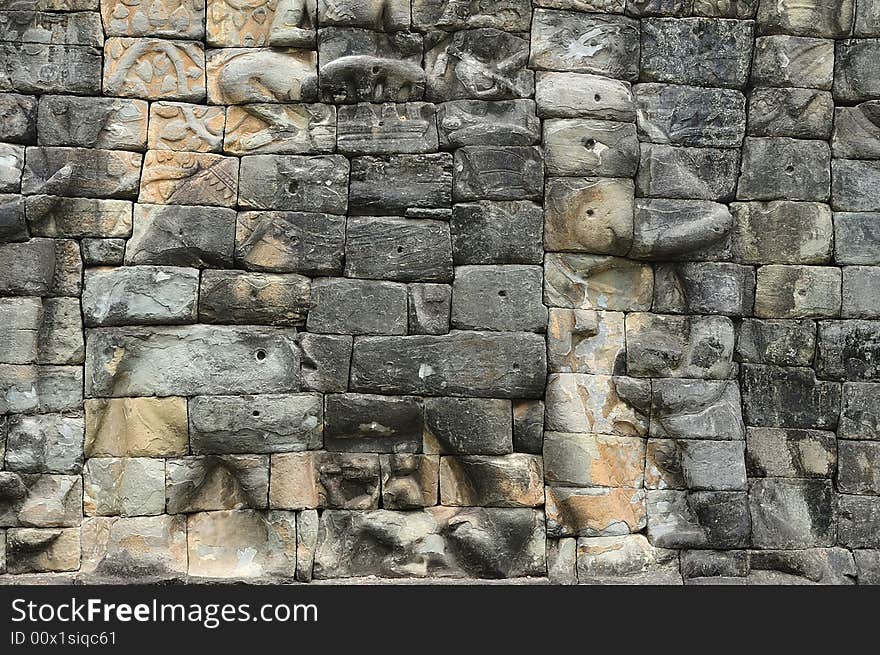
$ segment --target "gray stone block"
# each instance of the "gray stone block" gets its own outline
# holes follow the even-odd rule
[[[856,2],[854,23],[853,28],[853,36],[858,37],[873,37],[880,36],[880,14],[877,10],[876,4],[872,2]]]
[[[0,364],[0,409],[4,413],[34,413],[75,412],[80,410],[82,403],[82,368],[78,366],[44,366]]]
[[[751,314],[755,295],[755,275],[752,267],[722,262],[693,262],[695,263],[659,264],[655,268],[654,298],[652,310],[659,313],[708,314],[719,314],[731,316],[745,316]]]
[[[310,332],[324,333],[405,335],[407,331],[407,294],[405,285],[392,282],[338,278],[318,278],[312,284],[312,307],[308,314],[307,327]]]
[[[850,320],[846,321],[820,321],[819,326],[817,357],[815,366],[820,377],[861,381],[880,381],[880,321],[864,320]]]
[[[779,428],[756,428],[748,428],[746,464],[749,477],[808,478],[831,478],[837,466],[838,456],[838,443],[833,432],[814,430]]]
[[[816,325],[811,319],[789,320],[773,319],[767,320],[747,318],[740,322],[736,350],[737,361],[761,364],[770,364],[780,366],[811,366],[816,346]]]
[[[836,533],[836,512],[834,492],[830,481],[816,480],[792,480],[767,478],[751,481],[749,485],[749,502],[752,525],[752,546],[759,548],[799,548],[834,545]]]
[[[102,148],[114,150],[146,150],[147,140],[148,103],[144,100],[61,96],[44,96],[40,98],[38,121],[39,143],[45,146],[75,146],[87,148]]]
[[[344,105],[339,108],[337,124],[337,148],[340,153],[352,155],[362,155],[404,153],[419,153],[436,151],[438,147],[438,136],[434,105],[428,103],[386,104],[360,103],[356,105]]]
[[[734,219],[733,242],[736,258],[743,263],[754,264],[823,264],[829,262],[832,254],[833,224],[830,208],[826,204],[779,200],[767,202],[732,203],[730,208]]]
[[[77,474],[82,470],[83,457],[84,421],[82,417],[66,416],[58,414],[44,414],[33,416],[13,415],[8,419],[7,452],[5,466],[6,470],[24,473],[44,473]]]
[[[655,379],[651,385],[650,431],[651,437],[678,439],[702,439],[715,441],[730,440],[744,440],[745,428],[743,421],[739,386],[735,380],[722,381],[693,379],[667,379]]]
[[[547,119],[543,127],[543,140],[545,163],[548,175],[567,176],[634,177],[638,165],[639,149],[635,126],[629,123],[583,119]]]
[[[750,136],[771,137],[788,137],[804,139],[821,139],[826,140],[830,137],[835,109],[833,99],[829,92],[811,89],[758,87],[753,89],[749,95],[747,132]]]
[[[30,44],[26,47],[12,43],[1,43],[0,50],[0,91],[13,91],[26,94],[42,94],[53,93],[95,95],[101,93],[102,79],[102,56],[100,48],[91,46],[48,44]]]
[[[266,509],[268,505],[269,479],[269,457],[265,455],[208,455],[167,459],[165,467],[165,494],[167,501],[166,510],[168,514],[188,513],[204,511],[241,509]]]
[[[540,206],[530,201],[483,201],[454,204],[450,225],[454,264],[540,264],[543,258],[542,240],[543,212]]]
[[[626,121],[633,122],[636,116],[636,103],[629,83],[596,75],[561,72],[539,72],[536,79],[535,98],[539,116],[546,118],[568,118],[579,117],[603,120]]]
[[[842,545],[852,548],[868,548],[875,549],[880,548],[880,497],[870,496],[841,495],[838,497],[839,511],[838,542]]]
[[[636,190],[639,195],[649,197],[684,198],[710,200],[725,202],[733,199],[736,188],[740,158],[739,151],[735,149],[719,149],[680,147],[658,144],[642,143],[639,168],[636,180]]]
[[[834,65],[834,96],[836,101],[848,104],[877,98],[880,93],[880,81],[873,72],[873,65],[880,53],[880,39],[849,39],[835,42]]]
[[[469,455],[501,455],[513,452],[511,413],[511,401],[496,399],[468,398],[428,398],[424,400],[425,413],[424,452],[446,454]]]
[[[837,211],[870,212],[880,210],[880,161],[871,161],[836,159],[832,162],[831,173],[831,200],[832,208]]]
[[[35,238],[25,242],[0,244],[0,268],[6,272],[0,279],[0,293],[7,295],[54,296],[76,296],[80,294],[81,286],[82,265],[80,251],[76,241],[65,239],[55,239]]]
[[[593,309],[623,311],[646,311],[650,309],[653,290],[653,272],[650,265],[615,257],[561,253],[548,253],[545,257],[545,278],[544,301],[547,306],[580,309]]]
[[[0,322],[7,327],[0,339],[1,362],[15,364],[53,364],[57,365],[82,364],[84,355],[84,345],[80,304],[78,298],[51,298],[14,297],[0,299]]]
[[[519,453],[496,456],[487,455],[447,456],[440,459],[440,502],[445,506],[516,507],[538,507],[544,504],[543,469],[540,457]]]
[[[540,199],[543,194],[543,162],[540,149],[536,147],[504,146],[468,146],[456,150],[454,154],[453,196],[456,202],[485,199],[492,200],[511,200]]]
[[[781,199],[825,202],[828,198],[831,179],[830,166],[830,149],[825,141],[808,141],[781,137],[773,138],[750,137],[745,140],[742,158],[742,169],[737,194],[738,200],[768,200]]]
[[[837,426],[841,402],[841,387],[839,383],[817,380],[815,372],[809,368],[785,368],[772,366],[743,364],[742,369],[742,389],[744,414],[748,425],[758,426],[815,429],[833,429]]]
[[[851,266],[843,268],[843,279],[841,316],[845,318],[880,318],[880,267]]]
[[[314,156],[284,155],[254,155],[243,157],[241,161],[239,199],[239,206],[251,209],[269,209],[293,211],[324,212],[335,214],[345,214],[347,207],[346,189],[349,175],[348,161],[344,157],[336,155]]]
[[[838,455],[837,488],[841,493],[864,495],[880,495],[880,442],[866,441],[845,441],[841,440],[838,444]]]
[[[834,131],[831,144],[833,154],[836,158],[851,159],[880,159],[880,101],[868,101],[853,107],[840,107],[835,112]]]
[[[235,212],[230,209],[214,207],[195,207],[139,204],[134,205],[133,228],[131,237],[125,245],[125,265],[165,265],[201,268],[214,267],[225,267],[231,265],[235,235]]]
[[[758,268],[755,298],[755,316],[762,318],[818,318],[835,317],[840,314],[841,300],[841,270],[835,267],[784,265],[768,265]]]
[[[86,197],[136,199],[140,177],[142,158],[140,154],[109,150],[57,147],[32,147],[27,150],[27,157],[22,179],[22,192],[26,194],[75,195]]]
[[[128,201],[81,198],[68,198],[57,196],[36,195],[27,197],[25,202],[29,230],[35,236],[60,237],[71,237],[118,238],[131,236],[132,228],[132,203]]]
[[[843,384],[843,405],[838,432],[840,439],[859,439],[880,440],[880,385],[866,382],[848,382]]]
[[[647,492],[647,536],[652,545],[663,548],[701,548],[722,549],[741,548],[749,545],[750,526],[748,494],[738,491],[713,491],[651,490]]]
[[[126,239],[118,238],[83,238],[80,243],[82,252],[83,264],[86,266],[121,266],[124,261],[124,255]]]
[[[129,516],[158,515],[164,513],[166,505],[165,480],[166,459],[135,457],[116,458],[114,456],[88,459],[83,471],[84,491],[83,503],[86,516]]]
[[[835,64],[834,41],[821,39],[782,35],[756,38],[751,76],[751,83],[756,86],[813,88],[823,90],[831,90]]]
[[[745,444],[740,441],[721,441],[678,439],[649,439],[647,445],[645,471],[646,487],[650,489],[679,489],[720,491],[729,490],[744,490],[746,486],[746,470],[744,460]]]
[[[746,122],[746,100],[741,92],[728,89],[704,89],[696,87],[665,84],[648,83],[636,85],[633,89],[639,107],[638,118],[639,135],[642,140],[658,143],[702,147],[739,147],[745,134]]]
[[[26,220],[25,205],[25,200],[23,196],[16,194],[0,194],[0,241],[4,242],[23,241],[27,241],[29,234]]]
[[[408,309],[408,334],[444,334],[449,333],[452,289],[449,285],[437,284],[411,284],[407,286]]]
[[[439,133],[439,145],[444,149],[476,145],[502,145],[525,146],[535,144],[541,140],[541,125],[536,113],[536,105],[533,100],[525,99],[495,101],[471,100],[455,100],[437,105],[437,126]]]
[[[392,280],[406,282],[450,282],[453,276],[452,257],[452,248],[449,223],[445,221],[418,219],[374,217],[351,217],[347,219],[345,251],[345,275],[349,277]]]
[[[766,34],[779,33],[840,39],[848,37],[852,28],[855,0],[812,0],[796,7],[789,7],[774,1],[762,0],[759,5],[757,16],[757,26],[759,33]]]
[[[541,454],[543,448],[545,404],[540,400],[518,400],[513,402],[513,443],[515,452],[525,452],[533,454]]]
[[[302,361],[302,390],[323,392],[346,391],[348,382],[353,337],[344,335],[330,335],[312,334],[304,332],[297,335],[297,343],[300,348]]]
[[[198,311],[199,320],[208,323],[236,323],[257,325],[261,324],[291,326],[304,325],[310,306],[310,280],[302,275],[231,271],[209,271],[202,272],[199,290]]]
[[[350,210],[352,214],[383,215],[404,215],[409,208],[425,209],[451,206],[452,197],[453,168],[451,155],[447,153],[431,153],[433,154],[373,156],[357,157],[352,160],[349,193]]]
[[[639,259],[688,260],[705,259],[710,260],[730,258],[729,235],[733,226],[733,219],[728,208],[723,204],[700,200],[642,199],[635,199],[633,243],[627,257]]]
[[[32,144],[36,143],[37,133],[37,98],[13,93],[1,93],[0,98],[0,113],[4,118],[3,124],[0,128],[0,141],[11,143]]]
[[[503,266],[469,266],[457,267],[453,285],[451,323],[453,328],[463,329],[544,332],[547,325],[547,311],[541,300],[543,280],[542,269],[538,266],[507,265]]]
[[[324,419],[324,445],[327,450],[349,452],[417,453],[422,451],[422,436],[425,426],[421,400],[410,396],[389,396],[366,394],[348,393],[327,395]]]

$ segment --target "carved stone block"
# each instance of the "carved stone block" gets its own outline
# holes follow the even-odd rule
[[[314,46],[316,35],[316,0],[247,0],[241,3],[230,0],[207,0],[207,41],[209,45],[226,47],[231,46],[256,47],[266,46],[277,47],[291,46],[309,48]]]
[[[162,0],[150,3],[140,0],[101,0],[101,11],[105,32],[109,36],[164,37],[202,40],[205,35],[205,4],[200,0]]]
[[[38,126],[40,145],[59,146],[63,145],[93,148],[144,150],[146,145],[148,112],[146,101],[129,99],[89,98],[49,95],[40,98]]]
[[[317,91],[316,71],[317,55],[316,51],[287,48],[223,48],[208,51],[206,56],[208,101],[213,104],[239,105],[253,103],[284,103],[315,100]]]
[[[144,159],[144,168],[140,183],[139,203],[217,206],[232,207],[236,205],[239,184],[238,179],[239,162],[236,158],[207,153],[149,150]]]
[[[225,117],[223,108],[202,106],[182,103],[156,102],[150,106],[150,121],[147,147],[151,149],[205,152],[219,152],[222,146]]]
[[[103,87],[106,93],[122,96],[149,99],[172,99],[197,102],[205,99],[205,54],[202,45],[195,42],[142,38],[110,37],[104,46],[104,64]]]
[[[254,104],[227,107],[223,147],[225,152],[238,155],[286,153],[305,154],[333,152],[336,142],[336,109],[333,105],[315,104]]]

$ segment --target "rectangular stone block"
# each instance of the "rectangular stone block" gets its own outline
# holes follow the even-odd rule
[[[599,254],[626,255],[632,243],[634,186],[631,180],[611,178],[579,178],[549,178],[546,185],[544,245],[547,250],[558,251],[588,252]]]
[[[0,299],[0,323],[8,327],[0,337],[0,362],[14,364],[53,364],[57,365],[82,364],[84,355],[84,344],[80,304],[77,298],[48,298],[15,297]]]
[[[408,334],[448,334],[450,327],[450,320],[452,289],[450,285],[425,283],[423,284],[411,284],[407,287],[408,319]]]
[[[44,366],[0,364],[0,413],[44,413],[78,411],[82,403],[82,366]]]
[[[323,452],[306,452],[302,453],[280,453],[272,456],[269,502],[271,507],[287,509],[324,508],[361,510],[378,509],[380,489],[379,455]]]
[[[745,316],[751,314],[755,298],[755,273],[753,267],[723,262],[693,262],[693,263],[659,264],[655,265],[655,276],[653,312],[665,313],[719,314],[733,316]]]
[[[737,192],[737,200],[772,200],[777,199],[827,202],[830,182],[830,149],[826,142],[784,138],[758,138],[750,137],[745,139],[742,158],[742,171]]]
[[[56,96],[49,95],[40,98],[38,124],[40,146],[74,146],[115,150],[145,150],[147,136],[148,108],[146,101],[132,99]]]
[[[423,335],[404,337],[364,337],[355,339],[350,390],[369,393],[390,393],[510,398],[537,398],[543,396],[546,373],[546,355],[544,337],[531,333],[454,332],[448,335],[436,336]]]
[[[621,371],[625,356],[624,313],[616,312],[552,308],[549,313],[549,320],[547,336],[548,346],[548,361],[551,372],[570,373],[586,373],[610,375]]]
[[[0,140],[9,143],[35,144],[37,136],[37,107],[38,99],[34,97],[11,93],[1,93],[0,98],[0,111],[4,117],[4,123],[0,128]]]
[[[74,474],[79,473],[82,467],[83,455],[84,422],[82,417],[65,416],[58,414],[45,414],[33,416],[12,415],[7,422],[6,447],[8,451],[5,460],[5,468],[10,471],[29,473],[45,473]]]
[[[85,419],[85,439],[84,450],[86,457],[164,457],[186,454],[188,446],[187,425],[187,407],[185,399],[172,397],[158,398],[112,398],[86,399],[84,403]]]
[[[496,101],[470,100],[456,100],[436,105],[436,123],[439,134],[439,145],[444,149],[480,145],[507,145],[520,146],[533,145],[540,141],[540,121],[537,116],[535,101],[528,99],[515,99]]]
[[[315,44],[317,19],[315,0],[298,3],[259,0],[242,5],[226,0],[209,0],[207,18],[207,40],[210,45],[221,46],[296,46],[309,47]]]
[[[880,321],[862,320],[849,320],[845,321],[823,321],[819,322],[818,349],[816,363],[817,373],[820,377],[861,381],[880,381],[880,358],[877,353],[880,348]]]
[[[831,38],[847,38],[852,27],[855,1],[851,0],[810,0],[794,6],[787,6],[783,3],[764,0],[760,2],[757,15],[757,26],[760,33],[782,33]]]
[[[650,489],[722,490],[746,490],[746,469],[744,459],[745,444],[740,441],[722,441],[679,439],[649,439],[647,446],[645,468],[646,487]]]
[[[545,481],[554,486],[599,487],[620,487],[641,488],[644,482],[645,440],[638,438],[597,434],[583,434],[560,432],[546,432],[543,445],[543,458]]]
[[[324,104],[287,104],[283,105],[256,103],[238,106],[227,107],[223,150],[228,154],[244,155],[257,154],[310,154],[331,152],[335,149],[337,132],[336,107]]]
[[[404,215],[409,208],[420,209],[452,206],[453,167],[452,156],[447,153],[431,153],[433,154],[372,156],[359,157],[352,159],[349,192],[351,214],[386,215]]]
[[[632,437],[643,437],[648,431],[650,400],[650,382],[642,380],[618,376],[571,374],[560,373],[549,375],[545,400],[545,426],[547,430],[562,432],[609,434]]]
[[[91,268],[86,270],[82,301],[84,321],[87,326],[109,326],[192,323],[196,321],[199,290],[199,270],[187,268],[147,266],[110,268]]]
[[[732,258],[729,235],[734,221],[728,208],[723,204],[701,200],[673,199],[648,199],[636,198],[635,204],[632,248],[627,256],[638,259],[687,260],[723,260]]]
[[[93,46],[103,45],[103,34],[100,16],[90,12],[54,13],[19,10],[19,6],[6,4],[3,8],[13,10],[0,12],[0,41],[26,44],[37,43],[67,44]]]
[[[634,122],[636,118],[636,102],[629,83],[596,75],[561,72],[538,72],[536,80],[535,97],[538,113],[543,118],[569,118],[578,117],[629,122]]]
[[[582,584],[631,584],[678,585],[682,582],[679,570],[677,550],[654,548],[644,535],[624,535],[609,537],[579,538],[577,542],[577,579]]]
[[[205,38],[205,5],[200,2],[187,2],[183,0],[163,0],[159,5],[143,6],[139,0],[133,3],[127,3],[122,0],[103,0],[100,4],[105,31],[110,36],[155,36],[201,40]]]
[[[750,264],[823,264],[829,262],[832,254],[833,230],[832,214],[829,207],[823,203],[793,202],[784,200],[765,202],[731,203],[731,209],[734,220],[732,237],[737,260]]]
[[[524,32],[528,30],[531,16],[530,3],[526,0],[500,0],[487,5],[464,5],[457,7],[455,11],[450,11],[447,7],[428,0],[414,0],[412,10],[412,22],[414,28],[425,31],[438,29],[452,31],[473,28],[490,27],[512,32]]]
[[[91,46],[47,44],[29,44],[25,47],[12,43],[1,43],[0,51],[0,91],[12,91],[28,94],[46,94],[51,93],[96,95],[101,92],[101,74],[102,58],[100,48]]]
[[[392,280],[404,282],[450,282],[453,275],[450,227],[447,221],[401,218],[349,217],[346,224],[345,245],[345,275],[349,277]]]
[[[306,332],[297,335],[297,342],[300,348],[302,361],[302,389],[306,391],[335,392],[347,390],[353,343],[353,336],[312,334]]]
[[[82,252],[83,262],[86,266],[119,266],[123,264],[126,239],[120,238],[83,238],[80,243]]]
[[[653,380],[651,390],[651,419],[650,436],[677,439],[703,439],[715,441],[728,440],[742,440],[746,437],[742,414],[740,389],[736,380],[724,380],[678,379],[668,378]]]
[[[834,210],[859,212],[880,210],[880,165],[880,161],[874,161],[835,159],[831,165],[831,205]]]
[[[88,460],[83,471],[84,491],[83,501],[84,511],[87,516],[126,516],[159,515],[165,511],[165,459],[137,458],[92,458]]]
[[[194,205],[232,207],[236,205],[239,188],[239,159],[208,153],[184,152],[158,150],[149,150],[144,158],[144,167],[140,182],[139,203]]]
[[[759,548],[798,548],[834,545],[836,535],[836,503],[831,482],[824,480],[791,480],[767,478],[749,481],[749,501],[752,524],[752,546]]]
[[[324,442],[325,448],[332,451],[355,452],[391,452],[395,453],[420,452],[422,448],[422,434],[425,424],[420,399],[408,396],[404,397],[350,393],[326,395]]]
[[[547,306],[580,309],[591,309],[619,311],[646,311],[650,309],[653,292],[653,271],[649,265],[621,258],[590,255],[559,253],[547,253],[545,257],[544,274],[544,301]]]
[[[318,22],[321,26],[330,25],[337,25],[368,28],[373,30],[393,32],[409,29],[411,15],[409,3],[401,0],[392,0],[388,3],[360,2],[353,0],[318,0]]]
[[[221,48],[206,51],[207,97],[210,104],[243,105],[253,103],[274,103],[309,102],[317,100],[317,53],[313,50],[302,50],[291,48]]]
[[[538,507],[544,504],[543,469],[540,457],[519,453],[500,456],[443,456],[440,462],[440,496],[442,504],[448,506],[516,507]]]
[[[313,281],[312,288],[312,306],[308,314],[307,327],[309,332],[323,333],[404,335],[407,331],[407,291],[405,285],[393,282],[339,278],[320,278]]]
[[[749,545],[750,530],[749,497],[744,491],[712,491],[652,490],[647,492],[647,536],[652,545],[664,548],[701,548],[722,549],[741,548]]]
[[[836,41],[834,55],[834,96],[836,101],[849,104],[866,100],[876,99],[880,94],[880,82],[870,72],[872,64],[880,53],[880,39],[850,39],[845,41]]]
[[[880,504],[880,498],[868,496],[838,495],[839,511],[838,541],[841,545],[853,548],[880,548]]]
[[[133,220],[133,232],[125,247],[125,265],[166,265],[199,268],[231,266],[232,262],[236,220],[236,213],[231,209],[215,207],[193,207],[169,205],[153,205],[137,203],[134,207]]]
[[[461,329],[544,332],[547,325],[547,310],[541,300],[543,278],[541,266],[507,265],[503,266],[464,266],[455,268],[455,278],[452,289],[451,327]]]
[[[875,439],[880,440],[880,385],[861,382],[848,382],[843,384],[843,404],[838,431],[839,437],[843,439]]]
[[[880,159],[880,101],[868,101],[853,107],[840,107],[835,111],[834,122],[834,132],[831,142],[833,157],[847,159]]]
[[[724,148],[740,146],[745,133],[746,123],[746,99],[741,92],[728,89],[703,89],[695,87],[666,84],[649,83],[636,85],[633,90],[639,107],[638,118],[639,137],[649,142],[687,146]]]
[[[752,84],[773,87],[798,87],[831,90],[835,63],[834,41],[830,40],[784,35],[758,37],[755,42],[755,49],[751,77]]]
[[[164,486],[167,502],[166,511],[170,514],[217,510],[252,509],[266,509],[268,505],[269,483],[269,457],[265,455],[208,455],[166,460]]]
[[[210,323],[236,323],[252,325],[264,324],[286,326],[304,325],[310,305],[310,280],[302,275],[231,271],[205,271],[202,275],[199,291],[198,310],[199,321]]]
[[[18,193],[21,189],[22,170],[24,166],[25,150],[23,146],[8,144],[0,144],[0,192]]]
[[[643,143],[640,147],[640,163],[636,181],[636,191],[640,196],[652,197],[701,199],[725,202],[732,200],[736,191],[740,158],[738,149],[719,149],[680,147],[658,144]]]
[[[815,372],[808,368],[787,368],[759,365],[742,365],[742,388],[744,412],[747,424],[757,426],[815,429],[833,429],[837,426],[841,402],[841,388],[839,383],[817,380]]]
[[[24,197],[18,194],[0,194],[0,238],[4,242],[24,241],[28,239],[28,232],[25,214],[25,201]]]
[[[321,396],[316,394],[268,394],[248,396],[199,396],[189,399],[189,430],[193,454],[208,455],[247,453],[271,453],[289,451],[299,451],[320,448],[323,442],[323,405]]]
[[[863,495],[880,495],[880,443],[869,441],[840,441],[838,445],[838,455],[837,488],[840,492]]]
[[[342,156],[254,155],[241,158],[239,205],[251,209],[270,209],[294,211],[323,212],[334,214],[345,214],[348,204],[346,192],[349,175],[348,161]]]
[[[199,325],[183,327],[121,328],[99,328],[89,331],[87,338],[86,369],[86,394],[92,396],[175,395],[221,395],[233,393],[278,393],[298,390],[300,357],[295,342],[295,330],[288,328],[249,328]],[[236,370],[235,378],[230,378],[229,370]],[[189,366],[181,367],[180,362],[188,362]]]
[[[155,102],[150,106],[150,120],[147,147],[152,150],[164,150],[206,152],[219,152],[222,148],[225,119],[225,112],[223,108],[185,103]]]
[[[103,88],[105,93],[124,97],[144,98],[150,100],[167,99],[199,102],[205,99],[206,89],[205,78],[205,52],[201,43],[193,41],[179,41],[149,38],[110,37],[105,41],[104,52]]]
[[[305,510],[297,513],[297,532],[296,536],[297,544],[296,579],[301,582],[311,582],[313,574],[314,558],[318,540],[319,520],[318,512],[314,510]]]
[[[37,194],[99,198],[109,198],[136,199],[139,182],[142,155],[129,152],[80,148],[56,147],[31,147],[26,150],[26,161],[22,179],[22,193],[30,195]]]
[[[33,236],[83,238],[88,237],[101,238],[130,237],[132,229],[132,203],[124,200],[110,200],[37,195],[26,197],[25,204],[29,231]]]
[[[454,205],[450,222],[450,229],[452,240],[453,260],[456,265],[471,264],[537,264],[543,261],[542,236],[543,212],[540,206],[530,201],[478,201],[471,203],[462,203]]]
[[[548,175],[563,176],[630,177],[635,175],[638,164],[639,148],[635,126],[629,123],[588,119],[548,119],[543,122],[543,140],[545,164]]]
[[[841,316],[847,318],[880,318],[880,267],[853,266],[843,268],[842,301]]]
[[[511,200],[540,199],[543,194],[543,161],[540,149],[536,147],[506,146],[466,146],[455,151],[454,156],[453,198],[457,201],[464,201],[484,199],[495,200]]]
[[[242,267],[251,270],[274,272],[293,272],[316,276],[342,274],[345,243],[345,218],[335,215],[304,212],[288,212],[257,211],[253,212],[239,212],[236,222],[235,235],[235,257]]]
[[[414,509],[431,506],[437,504],[438,498],[440,458],[436,456],[409,454],[380,455],[382,506],[387,509]]]
[[[816,345],[816,325],[812,320],[744,319],[739,326],[736,350],[737,361],[761,364],[770,364],[780,366],[811,366],[814,357]]]
[[[424,441],[424,449],[426,453],[434,453],[464,455],[503,455],[513,452],[511,418],[511,404],[508,400],[475,398],[448,398],[439,397],[424,399],[425,420]]]
[[[547,536],[554,537],[587,536],[592,537],[625,535],[643,530],[646,524],[645,491],[641,489],[613,488],[580,488],[546,487],[546,500]]]
[[[421,153],[435,151],[438,147],[438,137],[434,105],[427,103],[417,103],[395,104],[390,103],[376,104],[361,103],[356,105],[344,105],[339,108],[337,128],[338,132],[337,147],[341,153],[356,155],[367,154]]]
[[[749,97],[748,116],[748,132],[749,136],[774,137],[788,137],[806,139],[820,139],[827,140],[831,134],[835,111],[832,95],[824,90],[759,87],[752,90]]]
[[[0,473],[2,482],[3,494],[0,498],[0,527],[67,527],[78,526],[82,519],[82,478],[77,475],[22,474],[7,471]]]
[[[80,568],[80,533],[79,528],[53,529],[12,528],[6,532],[6,570],[11,574],[75,571]]]

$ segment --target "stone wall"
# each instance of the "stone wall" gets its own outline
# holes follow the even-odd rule
[[[880,0],[206,0],[0,0],[0,578],[3,582],[282,581],[351,578],[514,578],[562,583],[880,582]]]

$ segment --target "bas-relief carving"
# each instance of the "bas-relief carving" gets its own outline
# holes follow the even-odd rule
[[[312,104],[252,104],[228,107],[223,147],[225,151],[234,154],[333,152],[336,141],[336,110],[332,105]]]
[[[195,42],[113,37],[107,40],[105,47],[104,78],[105,93],[129,97],[140,97],[152,99],[202,100],[205,94],[205,62],[203,47]]]
[[[294,49],[269,49],[226,48],[207,51],[208,86],[209,103],[235,105],[255,103],[293,102],[314,99],[317,87],[316,71],[317,53],[313,51]]]
[[[255,47],[264,46],[281,47],[285,46],[310,47],[314,46],[316,34],[316,0],[208,0],[207,29],[207,40],[209,45]]]
[[[202,39],[204,35],[205,0],[101,0],[101,11],[106,34],[110,36],[142,36],[146,37],[165,36],[183,38]]]
[[[224,109],[220,107],[201,106],[182,103],[157,102],[151,105],[150,128],[147,145],[150,149],[169,150],[183,150],[205,152],[219,152],[222,146],[225,117]]]

